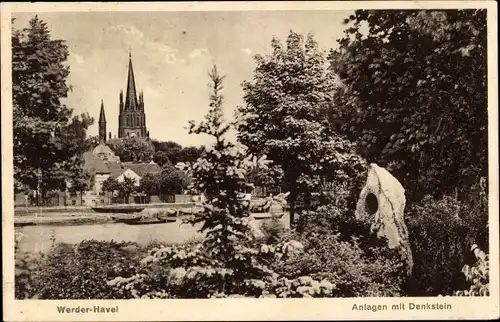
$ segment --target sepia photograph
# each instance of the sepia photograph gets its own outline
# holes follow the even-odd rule
[[[350,2],[351,6],[309,11],[304,3],[293,9],[218,10],[183,4],[186,8],[121,10],[76,7],[72,10],[14,10],[2,16],[2,128],[8,127],[9,136],[2,135],[2,181],[11,198],[3,198],[3,231],[10,231],[13,238],[8,242],[12,280],[4,285],[18,306],[40,300],[54,300],[50,313],[59,320],[72,317],[124,317],[127,304],[105,300],[151,300],[224,299],[352,299],[342,308],[367,319],[381,313],[418,317],[421,312],[447,314],[459,309],[454,299],[493,302],[498,295],[498,227],[498,144],[496,80],[491,80],[492,47],[496,47],[496,6],[438,7],[379,8]],[[404,302],[371,301],[382,298],[418,299]],[[498,303],[490,309],[498,315]]]

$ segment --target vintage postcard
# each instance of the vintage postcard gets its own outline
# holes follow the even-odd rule
[[[499,318],[499,276],[497,6],[493,1],[291,2],[52,3],[1,3],[2,192],[4,321],[140,321],[486,319]]]

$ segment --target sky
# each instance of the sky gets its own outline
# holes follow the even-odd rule
[[[98,135],[97,124],[101,99],[104,103],[108,131],[117,136],[118,126],[119,92],[126,89],[129,50],[132,57],[137,91],[143,91],[147,126],[151,137],[163,141],[171,140],[185,146],[206,144],[209,140],[206,136],[190,135],[186,129],[189,120],[201,121],[208,110],[209,82],[208,73],[214,63],[226,77],[223,94],[225,101],[225,116],[229,119],[233,117],[234,109],[243,103],[241,83],[246,80],[251,81],[255,65],[253,55],[269,53],[273,36],[284,41],[291,30],[305,34],[312,32],[324,52],[337,47],[337,40],[343,36],[342,20],[350,15],[350,11],[262,11],[190,12],[73,12],[39,13],[38,17],[48,24],[53,39],[64,39],[70,51],[68,62],[70,69],[68,83],[73,88],[64,102],[77,113],[88,113],[96,120],[88,130],[88,135]],[[36,13],[16,13],[14,28],[23,28]]]

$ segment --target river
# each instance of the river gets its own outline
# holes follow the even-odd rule
[[[182,224],[179,219],[175,222],[162,224],[142,225],[129,225],[122,223],[111,223],[88,225],[65,226],[47,225],[16,227],[16,233],[21,233],[21,238],[19,244],[19,252],[45,252],[51,247],[53,237],[56,242],[75,244],[85,240],[101,240],[130,241],[145,245],[151,241],[156,240],[168,243],[181,243],[191,238],[202,237],[197,231],[202,225],[193,226],[186,224]],[[281,218],[281,222],[288,228],[288,216],[286,215]],[[260,223],[263,221],[259,220],[255,223]]]

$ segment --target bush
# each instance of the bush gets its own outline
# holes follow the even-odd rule
[[[47,254],[41,254],[35,261],[31,261],[29,273],[31,277],[27,286],[21,287],[23,279],[22,270],[15,270],[20,272],[16,276],[16,298],[59,299],[116,299],[125,298],[123,294],[118,293],[107,285],[107,281],[119,275],[128,276],[135,274],[136,267],[144,253],[137,244],[128,242],[102,241],[89,240],[73,245],[61,243],[55,244]],[[24,258],[25,255],[18,254],[17,258]]]
[[[486,254],[484,258],[479,258],[475,266],[465,265],[462,270],[463,275],[464,274],[467,281],[470,285],[469,289],[458,291],[454,295],[461,296],[489,296],[489,258]]]
[[[487,203],[465,203],[458,200],[454,197],[446,196],[436,201],[427,195],[419,204],[410,207],[406,215],[414,261],[414,265],[412,277],[406,286],[408,293],[414,296],[452,295],[456,289],[465,289],[467,286],[465,278],[461,273],[462,265],[471,263],[475,260],[469,249],[476,242],[481,249],[488,250],[488,216]]]
[[[368,224],[356,220],[354,214],[334,206],[322,206],[315,211],[303,212],[298,221],[296,238],[304,244],[304,253],[297,256],[290,257],[285,261],[276,263],[276,269],[289,278],[293,278],[297,274],[310,276],[315,279],[326,279],[336,285],[331,296],[338,297],[385,296],[399,296],[403,294],[401,287],[405,280],[404,264],[396,250],[387,249],[386,241],[379,239],[370,233]]]

